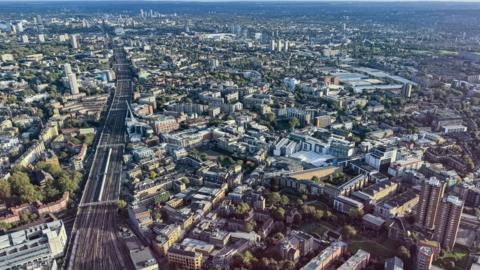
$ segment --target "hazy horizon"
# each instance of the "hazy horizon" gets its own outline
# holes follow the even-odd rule
[[[163,2],[167,3],[169,2],[173,3],[178,2],[194,2],[206,2],[204,3],[213,2],[233,3],[238,2],[254,2],[258,3],[267,2],[287,2],[291,3],[320,2],[326,3],[331,2],[356,3],[363,2],[375,2],[398,3],[403,3],[408,2],[415,3],[430,2],[453,3],[480,3],[480,0],[414,0],[297,0],[232,0],[99,0],[34,0],[0,0],[0,2],[10,3],[27,2],[33,3],[38,2],[140,2]]]

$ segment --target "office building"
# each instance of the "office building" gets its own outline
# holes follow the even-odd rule
[[[405,84],[404,84],[402,89],[402,93],[404,97],[409,98],[412,96],[413,89],[413,85],[409,83]]]
[[[440,205],[439,214],[436,222],[434,236],[434,240],[438,241],[444,249],[452,250],[454,246],[461,218],[461,215],[463,210],[464,202],[455,196],[449,196],[445,198],[444,197]]]
[[[171,247],[168,251],[167,257],[170,264],[174,265],[180,269],[193,269],[191,270],[201,269],[203,256],[202,253],[192,251],[188,251],[175,247]]]
[[[404,269],[404,265],[403,261],[399,258],[398,257],[395,257],[385,260],[384,267],[385,270],[402,270]]]
[[[149,247],[143,246],[139,241],[138,237],[131,237],[126,239],[126,244],[130,254],[130,258],[136,270],[158,270],[159,268],[158,264]]]
[[[78,49],[79,48],[79,44],[78,35],[71,35],[70,38],[71,47],[74,49]]]
[[[431,179],[425,181],[422,187],[420,195],[420,200],[418,204],[417,211],[417,215],[416,220],[419,227],[429,230],[433,230],[435,227],[436,220],[440,205],[441,200],[443,196],[445,190],[446,184],[434,177],[429,178]]]
[[[29,39],[28,35],[22,35],[21,39],[22,37],[22,43],[27,44],[29,43]]]
[[[360,248],[357,252],[341,265],[337,270],[358,270],[363,269],[368,265],[370,258],[370,253],[361,249]]]
[[[270,47],[271,51],[275,51],[276,47],[276,41],[275,40],[271,40],[271,42]]]
[[[67,63],[68,64],[64,64],[64,73],[67,74],[72,73],[71,65]]]
[[[325,249],[318,255],[312,259],[304,266],[299,269],[304,270],[320,270],[329,269],[333,262],[345,254],[347,249],[347,244],[341,241],[336,241],[338,242],[333,242],[330,246]]]
[[[55,264],[54,260],[63,256],[67,241],[67,237],[64,225],[62,221],[59,220],[34,226],[27,229],[0,236],[0,269],[48,269]]]
[[[73,95],[75,95],[79,94],[79,89],[77,79],[75,73],[72,72],[71,65],[67,63],[67,64],[64,65],[64,69],[68,84],[70,89],[70,93]]]
[[[416,266],[416,270],[427,270],[431,269],[432,264],[434,256],[434,253],[433,248],[426,246],[421,246],[418,248]]]
[[[397,149],[393,147],[378,146],[365,156],[365,162],[377,170],[382,171],[387,171],[389,166],[392,162],[396,161],[397,155]]]
[[[179,129],[179,124],[175,118],[173,117],[164,117],[159,119],[154,122],[154,130],[156,134],[168,133],[175,130]]]
[[[20,33],[24,32],[24,29],[23,24],[20,20],[20,22],[18,22],[15,26],[17,32]]]
[[[163,255],[167,254],[168,249],[180,238],[181,234],[182,231],[180,225],[171,224],[161,227],[158,225],[153,229],[157,236],[153,245],[154,250],[159,254],[163,256]]]

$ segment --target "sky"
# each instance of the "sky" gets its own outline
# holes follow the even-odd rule
[[[78,2],[88,1],[90,2],[103,1],[108,1],[133,2],[365,2],[369,1],[388,2],[480,2],[480,0],[0,0],[0,2],[17,2],[21,1],[26,2]]]
[[[480,0],[0,0],[0,3],[5,2],[17,3],[20,2],[30,2],[34,3],[49,2],[94,2],[98,1],[107,2],[168,2],[202,2],[206,3],[211,2],[223,2],[227,3],[230,2],[255,2],[259,3],[264,2],[292,2],[290,3],[299,2],[342,2],[346,3],[351,2],[387,2],[395,3],[422,2],[434,2],[449,3],[447,2],[456,3],[480,3]]]

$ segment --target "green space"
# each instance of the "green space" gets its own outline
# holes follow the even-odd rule
[[[317,234],[318,236],[322,236],[328,229],[328,228],[321,224],[317,222],[308,222],[310,223],[305,223],[301,225],[300,230],[313,235]]]
[[[289,122],[289,120],[287,119],[278,119],[276,122],[276,130],[286,130],[290,129]]]
[[[217,158],[223,155],[222,153],[212,150],[211,148],[202,146],[202,147],[197,148],[192,151],[193,152],[199,153],[199,155],[205,154],[203,156],[203,157],[209,160],[215,161]]]
[[[308,204],[314,206],[319,209],[326,210],[330,209],[330,207],[326,204],[322,202],[317,200],[318,201],[311,202],[313,203],[308,202]]]
[[[450,252],[446,252],[435,261],[434,264],[448,270],[456,270],[467,269],[469,258],[469,251],[466,249],[456,246],[453,251]]]
[[[439,53],[441,55],[453,55],[451,56],[455,55],[458,55],[458,52],[454,51],[444,50],[440,50]]]
[[[374,241],[362,239],[363,240],[354,240],[348,241],[348,250],[353,253],[357,251],[358,249],[362,249],[369,252],[374,256],[382,260],[384,260],[388,258],[390,258],[396,255],[394,251],[388,248],[381,244]]]
[[[431,54],[431,52],[430,51],[422,50],[412,50],[413,53],[422,54]]]

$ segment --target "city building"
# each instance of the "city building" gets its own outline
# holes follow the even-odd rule
[[[365,268],[368,264],[370,260],[370,253],[361,249],[359,249],[358,251],[339,267],[338,266],[337,270],[360,270]]]
[[[430,270],[433,262],[434,257],[434,253],[433,248],[426,246],[420,246],[418,249],[417,253],[416,264],[416,270]]]
[[[434,177],[432,177],[423,183],[421,191],[418,205],[417,210],[416,222],[419,227],[429,230],[435,229],[436,219],[438,216],[441,201],[445,190],[446,184]]]
[[[72,72],[71,65],[67,63],[67,64],[64,65],[64,70],[67,81],[70,91],[71,95],[78,95],[79,93],[79,88],[76,76],[76,74]]]
[[[70,42],[71,46],[73,49],[77,49],[79,48],[79,44],[78,35],[74,34],[75,35],[70,35]]]
[[[153,249],[161,255],[166,255],[169,248],[180,238],[181,234],[182,231],[180,225],[171,224],[170,225],[166,225],[162,227],[155,226],[153,230],[157,235],[153,244]]]
[[[125,239],[128,250],[129,250],[130,258],[136,270],[156,270],[160,269],[158,264],[149,247],[141,245],[138,238],[133,236]]]
[[[325,249],[320,252],[317,256],[312,259],[304,266],[299,269],[303,270],[324,270],[329,268],[332,264],[335,261],[346,253],[347,248],[347,244],[341,241],[336,241],[329,246]]]
[[[455,196],[448,196],[441,201],[438,212],[438,216],[436,220],[435,229],[433,238],[440,243],[442,247],[448,250],[452,250],[455,244],[459,227],[464,204],[464,202]]]
[[[374,212],[375,214],[384,218],[389,219],[396,217],[400,217],[405,216],[405,214],[411,213],[417,205],[419,201],[419,197],[416,193],[411,190],[408,190],[403,192],[387,198],[374,205]]]
[[[402,270],[404,269],[404,265],[403,261],[399,258],[398,257],[395,257],[385,260],[384,267],[385,270]]]
[[[171,247],[168,251],[167,258],[168,256],[168,263],[172,264],[181,269],[187,269],[192,270],[201,269],[203,257],[202,253],[193,251],[188,251],[175,247]]]
[[[348,197],[342,195],[338,195],[334,200],[334,209],[342,213],[348,214],[349,213],[353,210],[362,210],[364,206],[362,203]]]
[[[47,223],[37,225],[24,230],[14,232],[0,236],[0,269],[51,269],[52,265],[56,265],[55,259],[62,257],[67,243],[67,237],[64,225],[62,221],[54,221]]]

